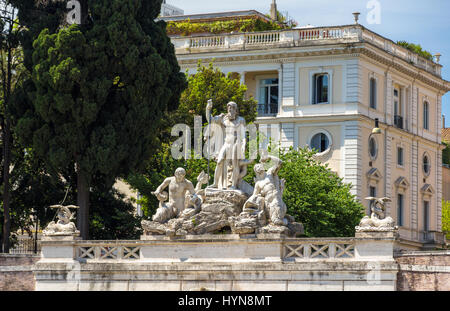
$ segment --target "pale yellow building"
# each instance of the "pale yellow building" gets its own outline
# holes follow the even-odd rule
[[[417,248],[442,242],[441,210],[442,188],[441,121],[441,98],[450,88],[450,83],[441,78],[442,67],[439,63],[428,60],[406,49],[358,24],[342,26],[307,28],[252,33],[208,34],[171,37],[183,72],[195,73],[198,60],[205,64],[212,62],[224,72],[238,73],[242,82],[248,86],[247,96],[254,96],[258,101],[258,113],[257,124],[274,126],[271,137],[279,140],[282,147],[313,147],[319,150],[318,157],[353,186],[353,192],[368,210],[370,203],[363,198],[368,196],[389,197],[392,201],[386,210],[398,223],[401,240],[406,247]],[[382,134],[371,135],[376,118],[379,122]],[[201,19],[215,18],[216,14],[195,15]],[[235,13],[248,14],[254,11]]]
[[[442,171],[442,185],[443,200],[448,201],[450,201],[450,166],[447,164],[443,164]],[[443,127],[441,131],[441,138],[443,142],[450,143],[450,128],[447,128]],[[445,124],[445,119],[443,116],[443,120],[442,122],[444,126]]]

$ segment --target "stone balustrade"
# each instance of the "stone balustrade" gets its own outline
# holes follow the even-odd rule
[[[87,260],[91,259],[98,260],[136,260],[140,259],[140,247],[132,244],[120,243],[91,243],[75,245],[76,249],[75,252],[77,260]]]
[[[204,53],[218,51],[231,51],[264,49],[269,46],[280,47],[289,47],[337,43],[350,43],[367,42],[389,53],[398,57],[411,64],[437,76],[441,76],[441,66],[420,56],[397,44],[359,25],[351,25],[347,26],[306,28],[287,30],[247,33],[208,35],[197,35],[186,37],[172,37],[171,40],[175,47],[177,54],[181,55],[186,54]]]
[[[379,241],[365,237],[357,238],[289,238],[272,234],[244,235],[230,234],[228,235],[211,235],[189,236],[177,238],[172,238],[164,236],[143,236],[143,240],[135,241],[92,241],[60,239],[43,240],[42,255],[43,260],[57,258],[61,258],[77,260],[82,262],[144,260],[155,258],[164,258],[177,261],[181,258],[188,258],[192,261],[210,258],[220,258],[225,261],[235,258],[242,258],[251,253],[256,257],[279,261],[305,261],[326,259],[333,260],[359,260],[364,254],[368,244],[378,246]],[[387,236],[388,239],[384,245],[388,245],[387,252],[377,254],[392,258],[393,246],[393,236]],[[215,251],[211,253],[211,244],[221,248],[220,252]],[[210,244],[204,244],[205,240]],[[204,248],[204,252],[199,250]]]
[[[197,290],[204,288],[211,290],[368,290],[395,290],[398,267],[394,259],[395,234],[388,232],[358,233],[356,237],[342,238],[290,238],[277,234],[240,235],[236,234],[216,235],[196,235],[182,237],[144,236],[140,240],[130,241],[88,241],[59,237],[50,238],[43,240],[41,258],[33,267],[37,290]]]
[[[68,241],[44,241],[43,258],[69,257],[79,261],[109,261],[138,260],[142,258],[141,249],[146,253],[152,253],[152,247],[157,248],[161,245],[167,245],[181,242],[185,247],[189,245],[197,245],[199,240],[205,239],[205,236],[198,237],[192,236],[182,240],[156,236],[154,237],[146,237],[148,241],[84,241],[80,240]],[[325,238],[296,238],[294,239],[286,238],[284,239],[276,239],[276,243],[282,245],[276,251],[271,253],[270,257],[289,261],[293,260],[297,261],[314,259],[318,260],[325,259],[351,259],[355,258],[355,238],[337,238],[333,239]],[[220,237],[208,236],[208,238],[213,240],[217,243],[225,243],[224,246],[241,244],[249,241],[249,238],[242,239],[239,235],[230,235],[226,237]],[[254,245],[259,244],[264,245],[271,240],[251,235],[250,240]],[[66,247],[71,247],[72,250],[63,254],[54,250],[63,249],[67,251]],[[202,252],[198,255],[204,255]]]
[[[319,239],[320,240],[294,241],[286,241],[284,244],[284,250],[283,259],[288,260],[293,259],[297,261],[315,259],[319,260],[324,259],[350,259],[355,258],[355,243],[354,239],[345,239],[334,241]]]

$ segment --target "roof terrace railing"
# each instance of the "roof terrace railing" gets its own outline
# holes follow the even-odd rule
[[[198,35],[186,37],[172,37],[171,40],[175,47],[177,54],[187,54],[204,53],[217,51],[236,50],[254,50],[260,48],[267,48],[267,46],[280,47],[288,47],[314,45],[337,43],[350,43],[367,42],[391,54],[400,58],[413,65],[437,76],[441,76],[441,66],[403,47],[396,44],[392,41],[381,36],[359,25],[352,25],[348,26],[324,27],[295,29],[247,33],[214,34]]]

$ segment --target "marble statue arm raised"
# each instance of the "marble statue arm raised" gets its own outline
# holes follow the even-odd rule
[[[211,119],[211,123],[221,123],[223,120],[224,113],[217,116],[212,116],[211,113],[213,103],[211,99],[209,99],[206,108],[206,117],[209,124]]]
[[[273,164],[273,165],[267,172],[268,174],[277,175],[283,163],[283,161],[277,157],[269,155],[265,155],[261,158],[261,162],[267,162],[268,160],[272,160]]]

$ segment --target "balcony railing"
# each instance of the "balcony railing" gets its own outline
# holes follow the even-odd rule
[[[422,232],[422,236],[421,238],[423,243],[429,243],[444,244],[445,242],[445,236],[442,232],[430,231],[424,231]]]
[[[381,36],[359,25],[351,25],[347,26],[325,27],[294,29],[287,30],[246,33],[210,35],[203,35],[184,37],[172,37],[171,40],[175,47],[177,54],[184,54],[232,50],[252,50],[269,46],[287,47],[311,45],[329,43],[350,43],[367,42],[389,53],[398,57],[415,66],[423,69],[437,76],[441,76],[441,66],[416,54],[405,48],[396,44],[392,41]]]
[[[257,108],[258,116],[272,116],[277,114],[278,112],[278,104],[258,104]]]

